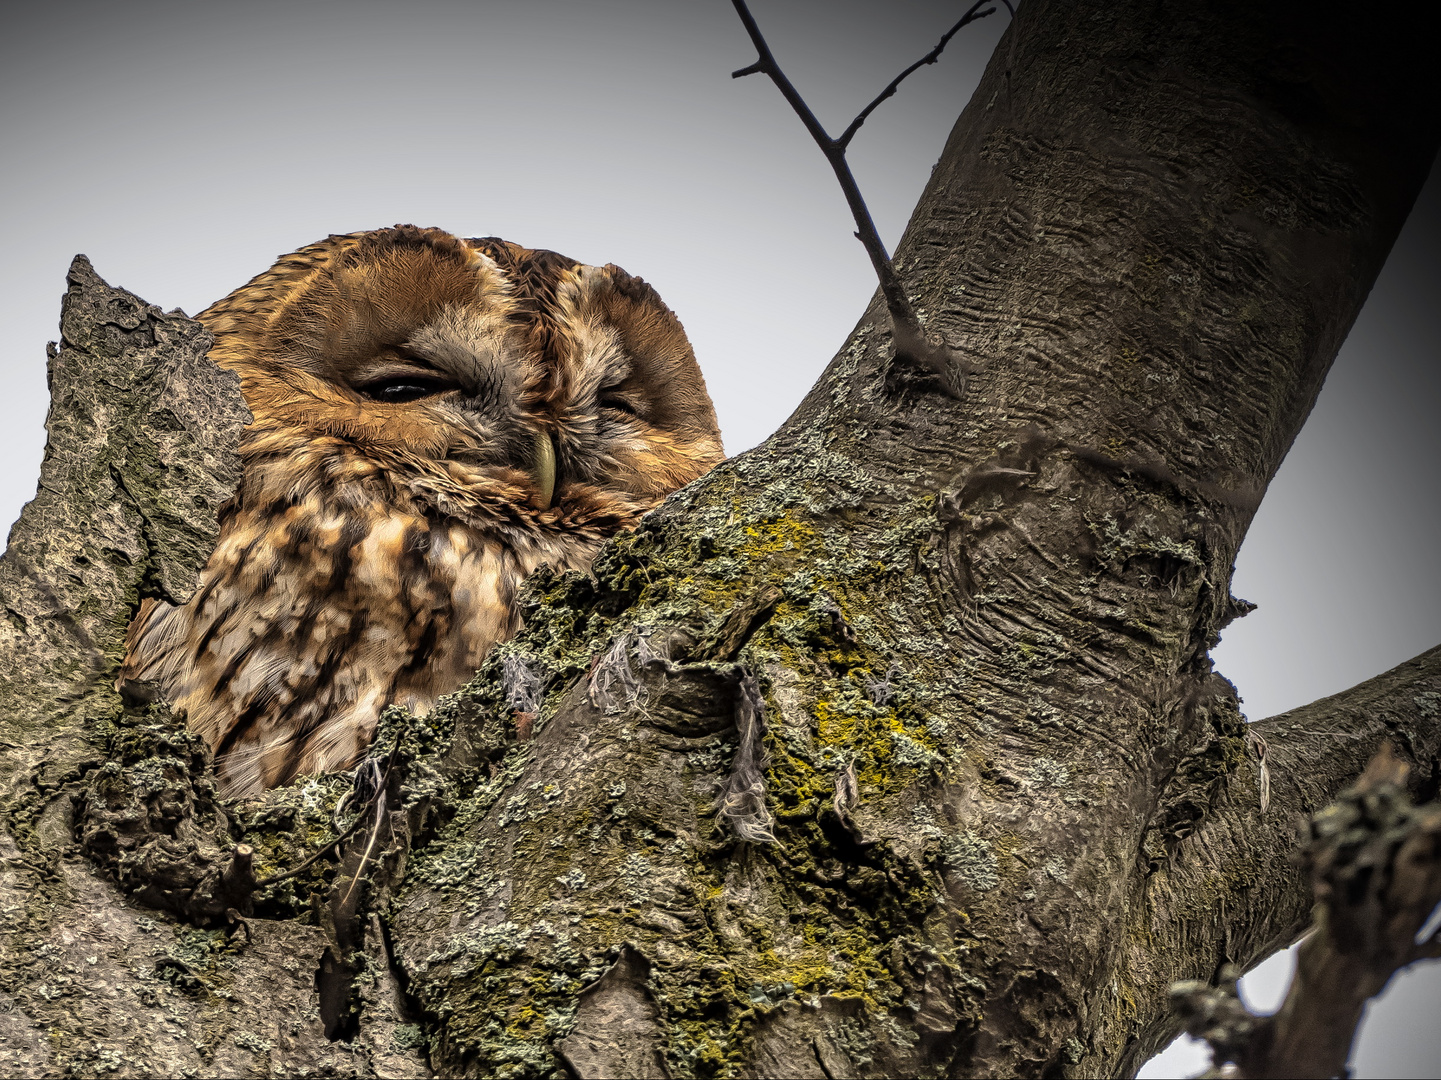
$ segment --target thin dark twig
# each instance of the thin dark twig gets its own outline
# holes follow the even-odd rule
[[[363,809],[344,831],[328,842],[300,864],[290,870],[261,879],[256,882],[256,889],[264,888],[295,876],[302,872],[354,833],[359,824],[367,818]]]
[[[885,100],[894,95],[901,82],[920,67],[935,63],[951,38],[961,29],[971,22],[994,13],[994,7],[978,11],[988,0],[977,0],[963,17],[944,34],[934,48],[922,58],[908,67],[890,82],[883,91],[860,112],[842,134],[834,141],[843,149],[847,147],[856,133],[871,113]]]
[[[927,339],[879,233],[846,159],[846,149],[858,129],[881,102],[893,95],[901,82],[918,68],[935,61],[952,36],[964,26],[995,11],[995,7],[979,10],[992,0],[977,0],[929,53],[896,77],[852,122],[839,139],[832,138],[781,69],[744,0],[733,0],[733,4],[757,51],[757,61],[732,73],[734,79],[761,72],[769,77],[789,103],[831,165],[857,224],[856,236],[862,243],[874,267],[892,324],[892,339],[895,355],[917,361],[940,376],[948,391],[958,396],[957,375],[965,369],[957,352],[944,344],[934,344]],[[1015,15],[1009,0],[1000,1]]]
[[[351,836],[365,819],[373,803],[383,802],[383,796],[394,759],[404,733],[403,728],[397,735],[396,741],[386,759],[386,767],[372,796],[359,809],[351,824],[300,864],[290,870],[257,881],[255,885],[257,889],[266,887],[297,875]],[[362,860],[361,869],[363,869],[372,845],[368,842],[366,856]],[[372,760],[372,769],[378,768]],[[377,814],[377,828],[380,819]]]
[[[846,160],[844,147],[829,135],[799,93],[780,68],[744,0],[733,0],[733,4],[758,53],[757,62],[733,72],[732,77],[737,78],[756,73],[765,73],[777,87],[799,117],[830,163],[844,193],[858,228],[856,232],[872,262],[893,320],[913,326],[918,324],[902,286],[890,263],[889,256],[874,224],[872,217]]]

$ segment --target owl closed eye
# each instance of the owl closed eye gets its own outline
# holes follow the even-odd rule
[[[595,267],[493,238],[461,239],[439,230],[398,227],[325,239],[290,255],[198,316],[215,337],[211,358],[237,372],[254,418],[241,443],[242,478],[194,597],[181,607],[145,600],[130,628],[121,680],[150,680],[214,749],[222,790],[235,797],[354,763],[372,738],[379,713],[391,703],[422,711],[469,679],[490,647],[518,630],[515,591],[537,567],[586,570],[602,543],[724,457],[714,411],[681,324],[648,285],[613,266]]]

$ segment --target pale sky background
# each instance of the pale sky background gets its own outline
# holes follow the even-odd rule
[[[45,341],[55,338],[65,270],[75,252],[88,253],[102,277],[164,307],[196,312],[295,248],[328,234],[408,222],[551,248],[590,263],[615,262],[651,281],[684,322],[706,374],[732,454],[759,442],[788,415],[851,330],[875,283],[830,170],[768,80],[728,78],[755,55],[726,0],[623,0],[486,2],[288,0],[223,4],[79,2],[6,6],[0,21],[0,129],[5,140],[0,317],[8,328],[0,355],[12,419],[0,427],[0,517],[10,522],[33,492],[43,443]],[[1441,188],[1433,179],[1334,369],[1314,413],[1272,487],[1239,558],[1234,591],[1261,607],[1227,631],[1216,665],[1237,684],[1253,719],[1344,689],[1441,641],[1436,464],[1441,457],[1441,323],[1435,310],[1441,271]],[[779,59],[825,123],[837,130],[897,72],[925,52],[966,6],[923,0],[756,0],[751,4]],[[962,32],[938,65],[921,70],[869,120],[851,157],[884,239],[893,246],[957,115],[1004,26],[1000,14]],[[1406,976],[1369,1014],[1352,1060],[1357,1077],[1441,1075],[1441,963]],[[1143,1077],[1193,1075],[1206,1056],[1181,1043],[1146,1067]],[[1246,980],[1257,1004],[1277,999],[1288,972],[1282,955]]]

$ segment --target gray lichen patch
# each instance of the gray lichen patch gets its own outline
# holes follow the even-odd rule
[[[946,872],[960,884],[975,891],[984,892],[995,888],[1000,880],[997,871],[997,860],[991,846],[974,832],[968,831],[950,839],[943,847],[943,859]]]
[[[722,473],[687,494],[691,517],[677,520],[666,510],[601,555],[591,579],[537,579],[527,591],[527,628],[506,650],[544,673],[547,690],[529,742],[505,746],[475,732],[503,733],[514,709],[502,687],[508,660],[493,659],[475,682],[432,714],[431,726],[454,724],[452,739],[493,746],[483,771],[455,780],[453,818],[411,855],[411,870],[391,912],[410,985],[429,1013],[444,1019],[437,1055],[502,1075],[529,1075],[556,1067],[552,1046],[570,1030],[577,988],[595,980],[625,943],[654,961],[646,988],[664,1028],[665,1059],[678,1076],[724,1074],[744,1057],[758,1017],[784,1004],[854,995],[881,1010],[898,1008],[913,977],[875,942],[916,933],[943,879],[880,847],[856,866],[834,856],[835,839],[856,825],[835,806],[836,777],[857,770],[863,800],[894,799],[946,761],[934,737],[947,723],[916,708],[914,684],[894,660],[875,653],[853,625],[868,606],[857,598],[856,574],[896,581],[902,544],[915,542],[928,526],[889,527],[876,560],[839,542],[830,556],[815,525],[794,509],[741,528],[728,521],[737,513],[736,488]],[[738,744],[727,668],[685,658],[745,599],[732,570],[739,561],[771,572],[784,597],[741,652],[747,670],[803,672],[783,707],[764,674],[758,684],[765,703],[765,800],[776,822],[779,859],[808,869],[798,881],[769,869],[770,857],[736,844],[729,826],[714,817],[714,794],[734,769]],[[589,614],[583,624],[575,619],[576,589],[584,592]],[[672,624],[681,612],[689,625],[679,639]]]

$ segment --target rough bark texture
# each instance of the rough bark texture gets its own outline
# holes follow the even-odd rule
[[[942,158],[897,256],[926,322],[974,360],[964,399],[954,404],[913,373],[890,368],[878,305],[786,428],[677,497],[599,563],[595,581],[556,586],[516,647],[554,688],[536,735],[417,857],[393,915],[400,957],[416,997],[437,1017],[436,1068],[477,1075],[550,1069],[556,1041],[625,1013],[674,1074],[726,1070],[759,1075],[1107,1075],[1135,1068],[1173,1032],[1164,990],[1177,977],[1213,978],[1226,960],[1247,966],[1306,925],[1305,885],[1287,863],[1294,812],[1317,809],[1357,773],[1385,732],[1408,744],[1423,785],[1436,777],[1436,732],[1414,702],[1437,688],[1434,658],[1387,675],[1354,739],[1332,737],[1342,702],[1298,731],[1272,724],[1274,797],[1265,816],[1232,687],[1210,673],[1207,649],[1242,606],[1227,591],[1235,550],[1421,184],[1435,147],[1435,127],[1419,128],[1390,43],[1320,13],[1186,5],[1025,5]],[[766,802],[777,844],[736,844],[710,807],[740,754],[748,677],[765,703]],[[687,664],[673,627],[695,638],[768,585],[785,597],[736,657]],[[641,956],[606,994],[606,1012],[576,1009],[576,994],[620,954]],[[598,1076],[636,1067],[630,1049],[615,1053],[571,1068]]]
[[[1353,1039],[1368,1000],[1380,993],[1397,971],[1419,960],[1441,956],[1441,933],[1426,929],[1441,900],[1441,802],[1417,808],[1403,786],[1409,769],[1386,742],[1356,783],[1311,819],[1300,862],[1308,869],[1316,902],[1311,931],[1298,950],[1296,972],[1282,1007],[1272,1016],[1258,1016],[1245,1009],[1233,979],[1225,977],[1217,987],[1198,981],[1174,983],[1171,993],[1189,1033],[1210,1043],[1214,1065],[1206,1076],[1234,1076],[1247,1080],[1345,1076]]]
[[[59,346],[50,348],[48,442],[38,493],[14,527],[0,565],[5,618],[0,627],[0,1074],[9,1076],[374,1075],[372,1060],[385,1063],[387,1075],[405,1075],[405,1049],[330,1042],[320,1019],[315,974],[328,941],[319,927],[294,920],[253,922],[253,941],[213,922],[230,904],[214,902],[240,826],[216,806],[203,747],[156,709],[122,701],[112,688],[126,626],[143,596],[183,603],[215,541],[217,512],[239,477],[238,438],[248,418],[236,378],[205,359],[210,336],[178,312],[167,314],[100,280],[82,256],[69,271]],[[143,902],[128,901],[112,882],[113,875]]]
[[[1135,1069],[1173,1033],[1168,984],[1250,965],[1306,927],[1309,891],[1290,863],[1296,813],[1317,810],[1355,778],[1383,739],[1408,758],[1416,797],[1433,799],[1441,773],[1441,650],[1265,726],[1272,802],[1260,809],[1258,763],[1230,685],[1211,672],[1207,649],[1244,606],[1227,589],[1239,543],[1417,193],[1438,142],[1411,27],[1344,22],[1315,7],[1029,1],[959,121],[896,256],[917,310],[970,367],[960,400],[892,356],[879,300],[793,418],[772,439],[684,490],[600,556],[593,575],[535,581],[525,630],[468,687],[421,720],[390,713],[352,796],[347,778],[314,781],[245,808],[216,807],[181,734],[103,689],[125,619],[143,588],[183,591],[212,525],[190,523],[186,548],[162,569],[144,540],[152,512],[97,526],[106,475],[43,483],[3,562],[15,675],[6,687],[8,877],[4,1023],[14,1070],[115,1067],[119,1074],[403,1074],[422,1041],[439,1075],[687,1076],[1116,1075]],[[95,357],[82,382],[123,420],[72,433],[71,382],[57,378],[47,477],[150,423],[106,384],[142,376],[141,352],[104,351],[109,315],[68,331],[60,357]],[[247,946],[224,877],[240,841],[254,848],[260,876],[301,866],[349,815],[356,829],[338,853],[255,895]],[[206,523],[224,489],[224,467],[147,495]],[[29,553],[58,532],[94,547],[104,581]],[[185,447],[221,445],[239,413],[218,424],[198,405]],[[127,318],[159,334],[192,332],[130,299]],[[122,900],[105,875],[174,913],[156,916]],[[155,757],[174,762],[160,782],[145,779]],[[144,357],[199,356],[197,343]]]

